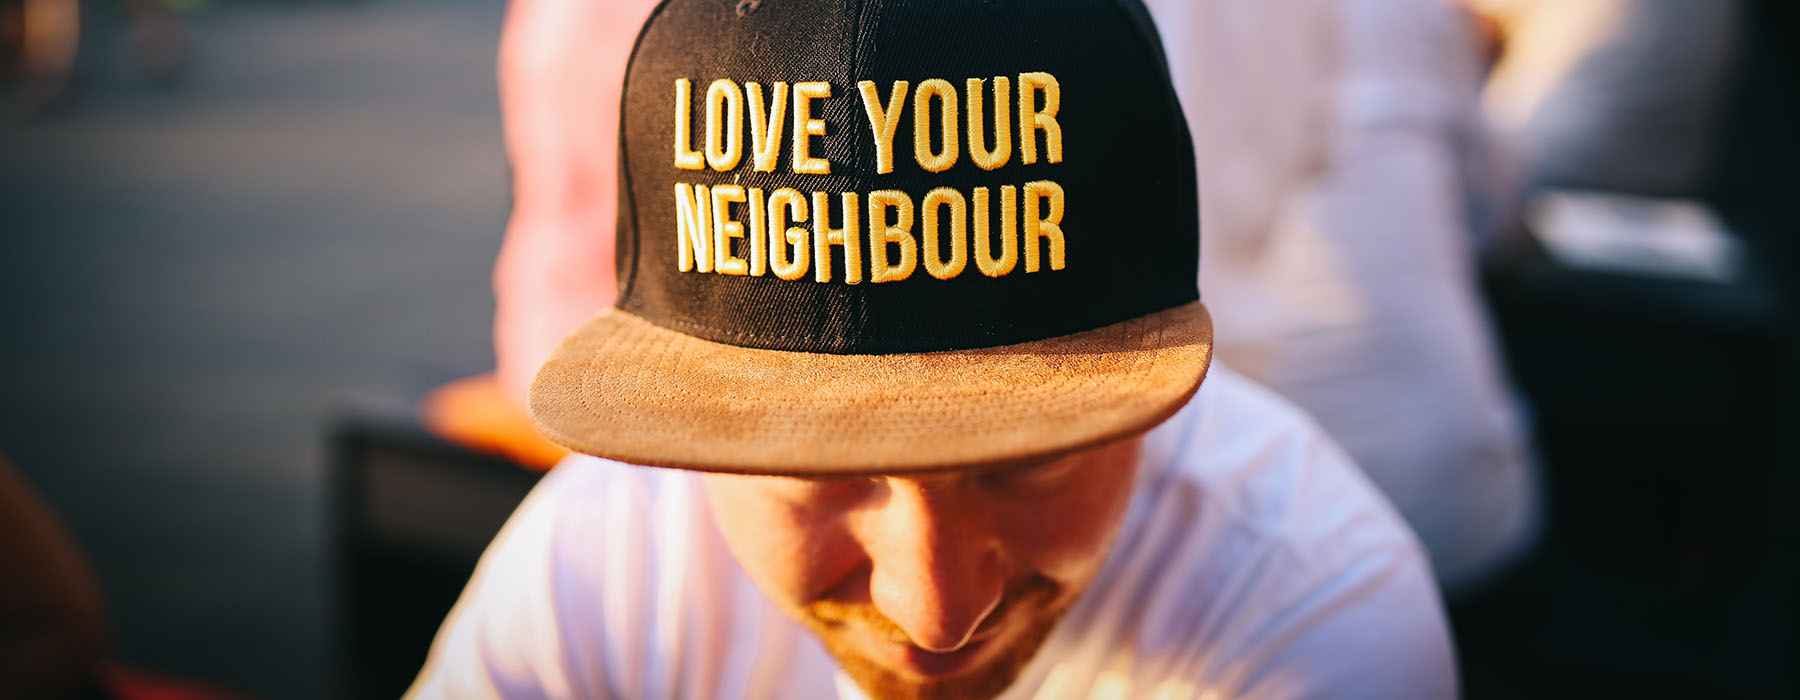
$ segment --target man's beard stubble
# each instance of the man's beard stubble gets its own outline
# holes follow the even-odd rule
[[[846,629],[868,632],[881,639],[902,644],[912,644],[905,631],[870,604],[845,604],[832,601],[816,601],[803,609],[800,621],[814,633],[847,676],[874,700],[985,700],[998,696],[1013,684],[1078,595],[1064,595],[1066,589],[1045,577],[1035,576],[1008,591],[974,634],[978,636],[992,626],[1022,623],[1026,628],[993,658],[967,672],[942,679],[912,680],[859,654],[847,637]]]

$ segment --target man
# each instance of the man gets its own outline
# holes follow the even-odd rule
[[[413,697],[951,698],[1435,698],[1455,696],[1454,670],[1439,602],[1421,548],[1344,455],[1297,411],[1211,362],[1211,323],[1195,287],[1198,219],[1192,147],[1152,23],[1137,0],[956,3],[671,0],[653,13],[632,53],[623,90],[617,303],[558,347],[532,385],[533,418],[547,436],[585,455],[558,466],[498,537],[442,630]]]
[[[1205,231],[1202,277],[1218,328],[1220,359],[1295,403],[1316,419],[1371,477],[1425,543],[1439,581],[1452,596],[1480,588],[1524,553],[1535,539],[1538,497],[1527,425],[1514,402],[1475,289],[1470,209],[1462,181],[1489,171],[1475,157],[1479,71],[1467,16],[1440,0],[1148,0],[1196,145]],[[496,346],[500,384],[522,410],[528,381],[558,341],[613,298],[611,237],[614,209],[619,80],[638,27],[654,1],[513,0],[501,47],[501,76],[509,149],[517,175],[514,210],[496,273]]]

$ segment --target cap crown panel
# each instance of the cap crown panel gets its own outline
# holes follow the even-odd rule
[[[1136,0],[867,0],[767,0],[745,15],[723,0],[671,0],[646,25],[626,76],[621,149],[620,306],[660,325],[711,340],[748,347],[835,353],[921,352],[1002,345],[1071,334],[1196,300],[1198,217],[1191,143],[1148,17]],[[807,83],[829,84],[829,97],[803,98]],[[808,115],[824,125],[823,135],[808,135]],[[793,274],[805,257],[806,275]]]

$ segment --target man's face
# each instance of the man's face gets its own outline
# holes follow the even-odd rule
[[[997,695],[1013,682],[1057,621],[1099,571],[1130,499],[1142,438],[1135,438],[1034,465],[936,475],[820,478],[708,475],[705,488],[718,525],[737,561],[771,601],[813,630],[845,672],[876,698],[983,698]]]

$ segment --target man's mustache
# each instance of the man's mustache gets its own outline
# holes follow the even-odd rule
[[[804,609],[806,615],[816,621],[831,626],[847,626],[865,629],[890,642],[917,646],[900,626],[884,615],[872,603],[847,603],[829,600],[819,600],[806,605]],[[975,631],[974,636],[981,636],[1004,622],[1018,609],[1045,608],[1060,595],[1062,587],[1044,576],[1034,575],[1009,586],[996,608],[987,615]]]

